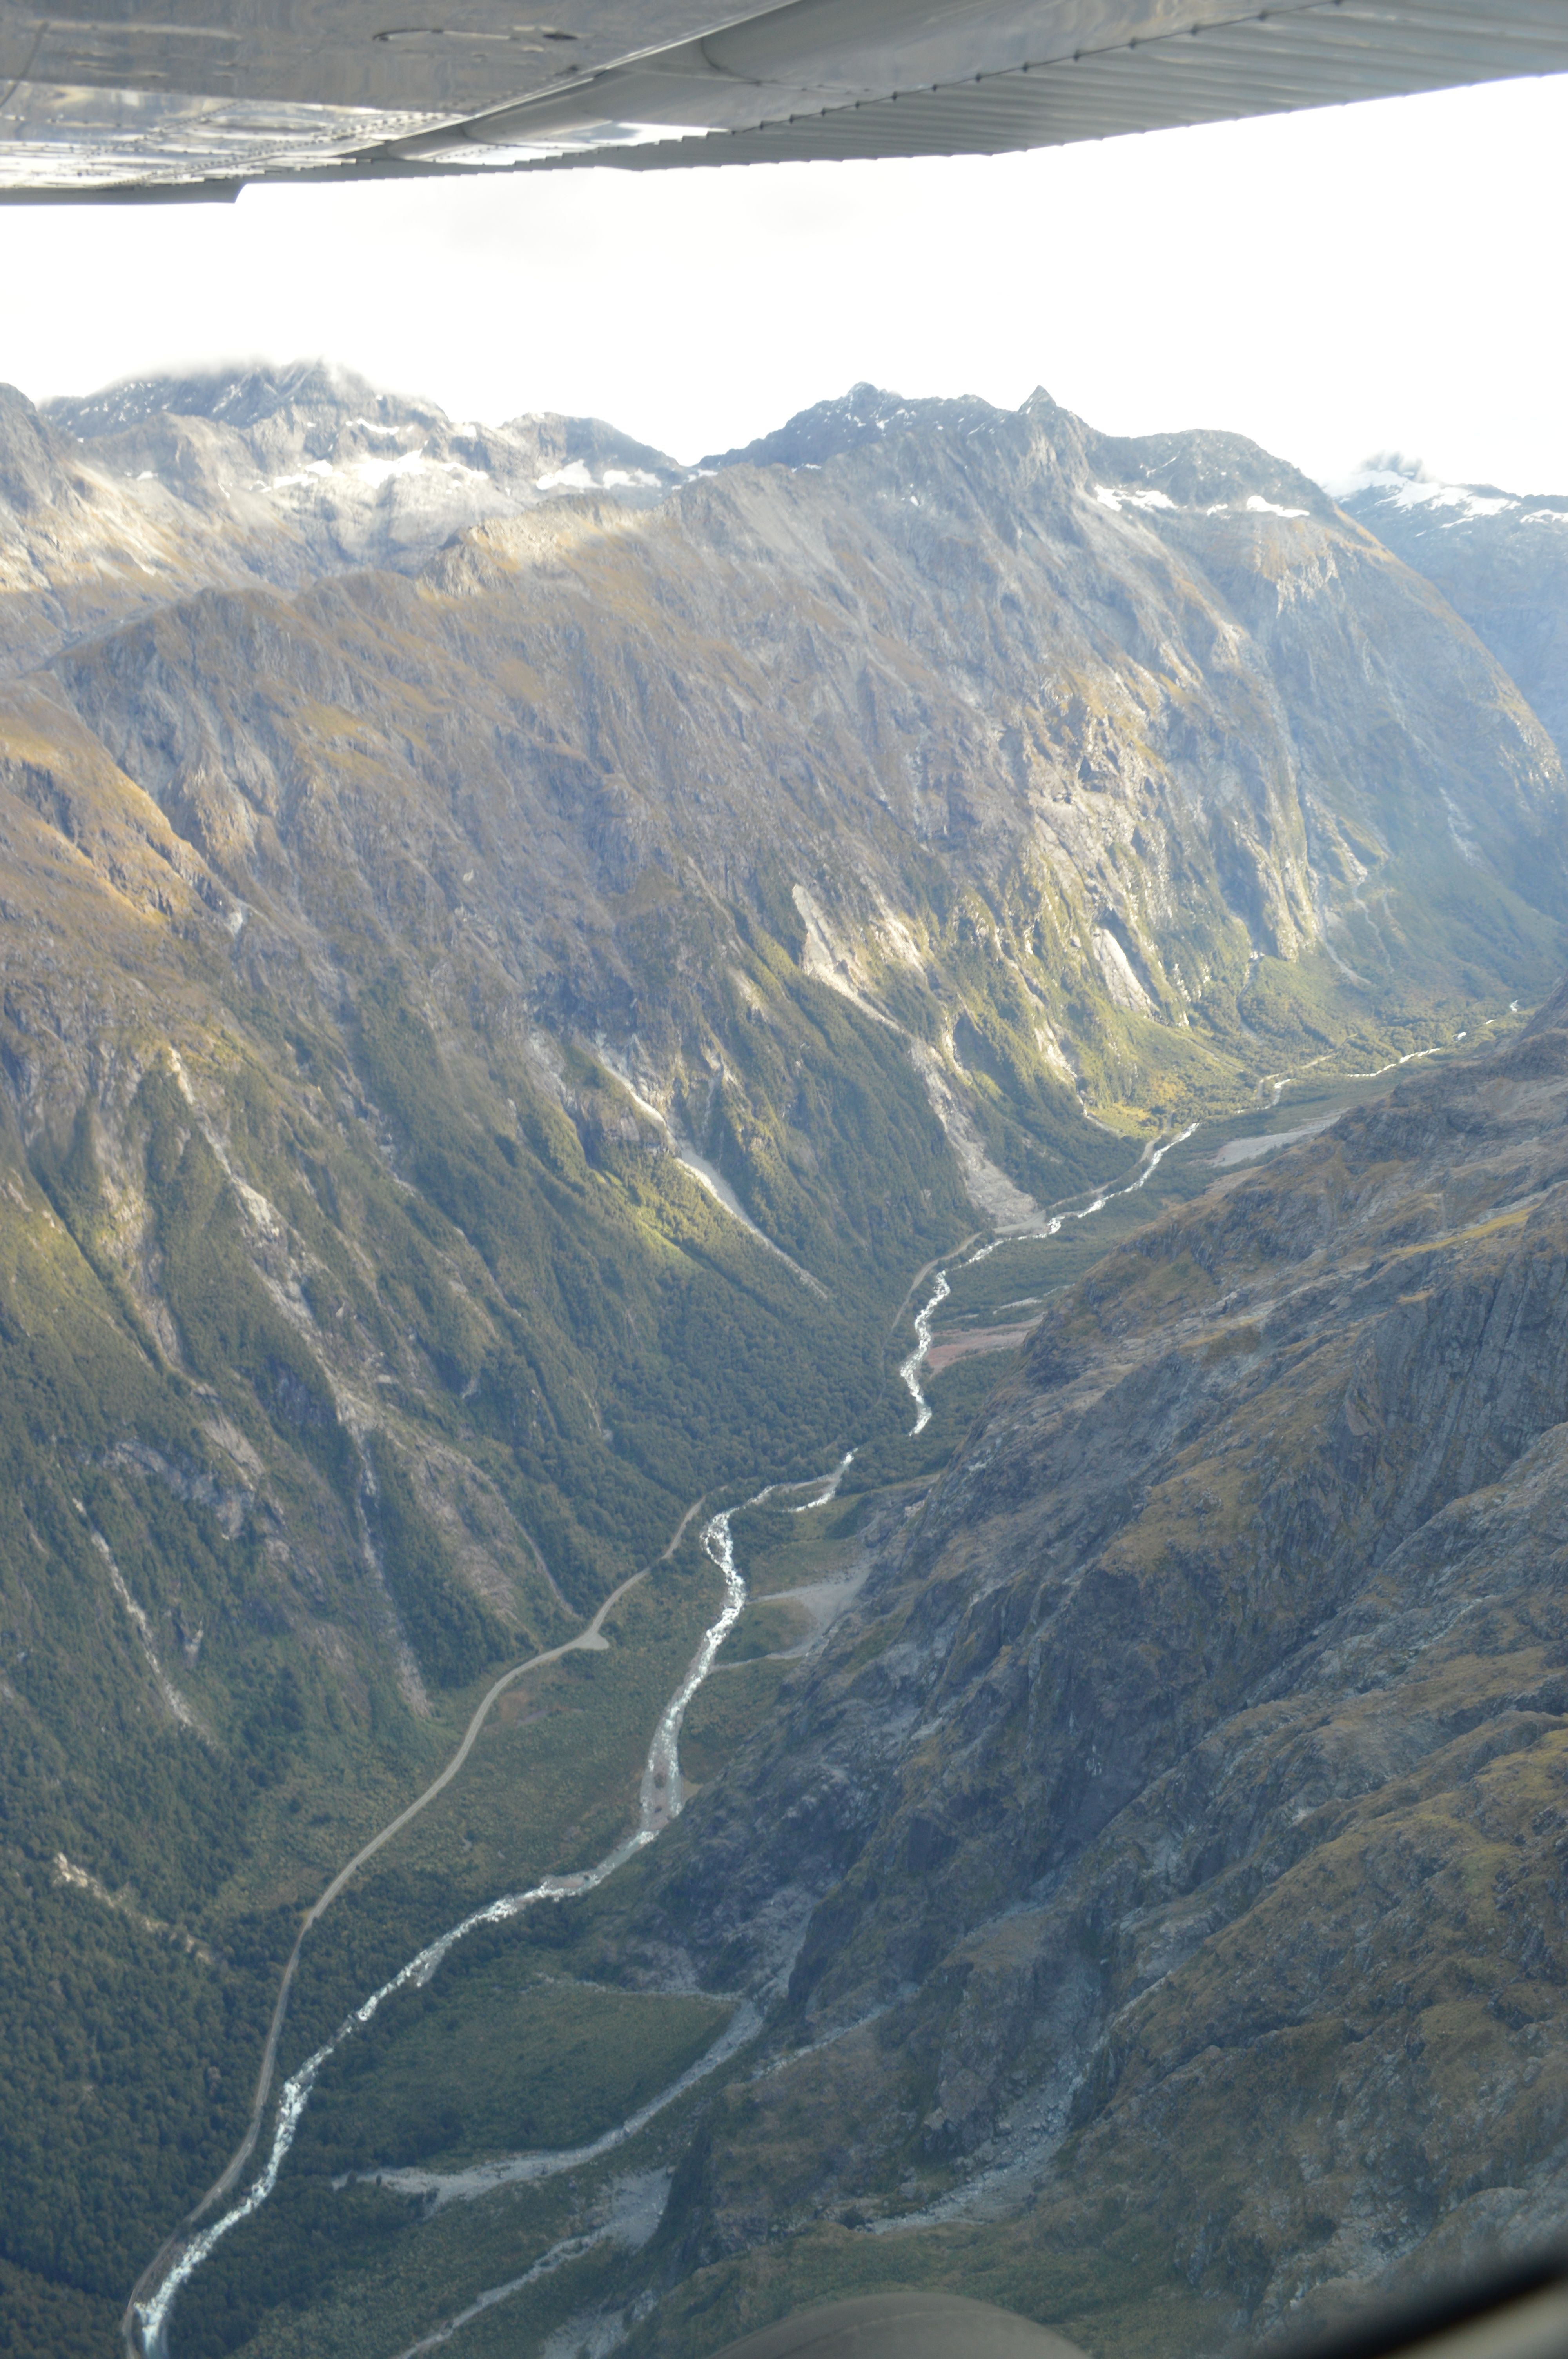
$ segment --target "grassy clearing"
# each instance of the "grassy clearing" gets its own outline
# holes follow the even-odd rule
[[[839,1577],[854,1560],[871,1500],[867,1494],[841,1496],[797,1514],[773,1501],[736,1517],[731,1527],[737,1560],[753,1595],[762,1596],[819,1580]]]
[[[470,1909],[507,1891],[525,1889],[547,1874],[582,1867],[603,1855],[634,1824],[638,1783],[656,1719],[719,1604],[722,1586],[716,1569],[689,1536],[676,1555],[626,1597],[605,1624],[606,1651],[576,1654],[519,1681],[489,1719],[461,1775],[344,1893],[307,1941],[286,2037],[285,2065],[297,2062],[362,1998],[426,1942]]]
[[[1524,1224],[1534,1207],[1527,1205],[1460,1230],[1413,1245],[1390,1249],[1386,1258],[1397,1261],[1448,1249],[1460,1245],[1483,1240]]]
[[[725,1652],[731,1665],[783,1655],[810,1637],[817,1624],[807,1610],[783,1598],[751,1602],[727,1642]]]
[[[542,1973],[536,1953],[502,1937],[486,1939],[483,1953],[455,1956],[425,1990],[402,1993],[330,2067],[301,2130],[297,2168],[339,2172],[415,2163],[449,2169],[488,2156],[536,2148],[563,2149],[588,2143],[633,2114],[669,2085],[710,2046],[730,2017],[730,2006],[706,1996],[675,1996],[593,1987]]]

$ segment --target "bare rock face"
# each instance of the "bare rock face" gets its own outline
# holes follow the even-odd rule
[[[862,381],[841,397],[816,404],[751,444],[706,457],[699,464],[712,471],[734,465],[783,465],[792,469],[817,467],[847,451],[909,432],[963,436],[994,424],[996,414],[991,405],[981,400],[905,399],[898,395]]]
[[[155,548],[135,503],[85,467],[74,444],[15,388],[0,386],[0,679],[16,676],[40,663],[70,638],[150,602],[147,585]]]
[[[37,408],[11,387],[0,391],[0,496],[5,502],[7,542],[19,536],[28,518],[49,510],[66,509],[81,499],[84,488],[80,469],[72,464],[69,439],[51,429]]]
[[[1109,2271],[1132,2248],[1203,2299],[1186,2332],[1207,2341],[1325,2321],[1389,2271],[1437,2272],[1548,2233],[1562,2209],[1568,1938],[1559,1890],[1568,1737],[1563,1547],[1568,1038],[1554,1009],[1512,1048],[1421,1082],[1146,1234],[1052,1308],[1019,1381],[999,1394],[908,1537],[886,1542],[851,1615],[787,1690],[779,1723],[693,1807],[662,1858],[657,1900],[617,1934],[624,1959],[681,1941],[702,1973],[763,1985],[794,1958],[770,2067],[730,2093],[693,2158],[686,2250],[711,2299],[782,2222],[801,2242],[795,2280],[844,2266],[830,2233],[848,2207],[918,2274],[953,2255],[1040,2291],[1039,2254]]]
[[[105,626],[207,587],[293,587],[362,564],[408,568],[481,519],[506,517],[575,493],[593,490],[613,505],[643,506],[686,478],[675,462],[597,420],[527,416],[501,428],[455,424],[432,404],[381,394],[354,374],[319,364],[127,381],[85,399],[55,399],[40,410],[12,387],[0,390],[0,679],[17,676]]]
[[[82,400],[59,399],[47,406],[50,422],[80,440],[91,466],[128,484],[156,485],[177,513],[189,506],[204,519],[271,529],[292,559],[273,553],[265,569],[276,579],[362,564],[403,566],[421,559],[453,534],[485,518],[514,515],[564,491],[600,490],[611,499],[646,501],[685,477],[675,462],[599,421],[525,417],[500,428],[454,423],[431,403],[386,395],[351,372],[314,362],[278,371],[268,368],[130,381]]]
[[[1343,508],[1432,582],[1509,672],[1561,747],[1568,740],[1568,497],[1511,494],[1492,485],[1451,485],[1432,480],[1422,472],[1374,466],[1338,489]]]

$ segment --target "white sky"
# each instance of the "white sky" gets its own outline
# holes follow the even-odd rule
[[[1568,76],[1001,158],[634,174],[603,170],[467,184],[247,191],[232,208],[9,210],[0,213],[0,375],[37,398],[193,361],[327,353],[396,390],[429,395],[456,416],[497,420],[532,408],[597,414],[687,459],[749,438],[862,377],[911,395],[974,392],[1012,406],[1038,384],[1100,427],[1130,432],[1209,425],[1242,430],[1322,477],[1348,473],[1370,450],[1397,445],[1445,476],[1533,490],[1568,490],[1568,311],[1561,289],[1568,180]]]

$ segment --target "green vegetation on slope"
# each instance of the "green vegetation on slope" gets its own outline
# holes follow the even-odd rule
[[[815,1471],[855,1440],[842,1510],[927,1483],[957,1448],[1005,1361],[964,1360],[930,1381],[934,1419],[918,1439],[892,1371],[909,1346],[904,1286],[979,1223],[933,1098],[994,1211],[1000,1175],[1051,1203],[1119,1174],[1152,1132],[1253,1093],[1270,1066],[1373,1066],[1530,997],[1558,952],[1560,779],[1503,683],[1438,608],[1315,508],[1301,525],[1205,505],[1118,524],[1091,496],[1083,430],[1037,405],[973,447],[894,436],[851,468],[708,480],[638,525],[567,507],[444,549],[416,579],[360,574],[287,597],[218,591],[170,605],[6,690],[0,720],[5,1189],[0,1206],[0,1859],[18,1911],[0,2024],[8,2055],[2,2255],[35,2282],[117,2292],[233,2144],[276,1971],[304,1903],[447,1759],[489,1678],[572,1625],[664,1547],[691,1501]],[[471,1901],[601,1849],[624,1826],[645,1734],[710,1603],[712,1573],[688,1551],[629,1602],[608,1650],[524,1684],[450,1791],[372,1867],[307,1943],[287,2057]],[[692,1723],[693,1767],[720,1776],[790,1674],[760,1658],[715,1683]],[[1003,1253],[956,1291],[952,1319],[1053,1289],[1091,1253],[1087,1231]],[[53,2120],[79,2201],[52,2204],[36,2125]],[[401,2212],[365,2195],[353,2235],[385,2262]],[[748,1233],[680,1159],[689,1139],[770,1243]],[[792,1609],[758,1609],[736,1653],[789,1636]],[[330,2236],[306,2272],[330,2307]]]
[[[858,1334],[929,1210],[908,1176],[851,1299],[821,1305],[668,1158],[582,1136],[519,1071],[484,1086],[485,1122],[427,1029],[381,1015],[377,1049],[357,1051],[418,1189],[391,1183],[355,1125],[324,1118],[345,1070],[319,1033],[259,1021],[227,1036],[187,1069],[152,1060],[128,1106],[79,1114],[58,1155],[44,1134],[33,1155],[53,1213],[19,1154],[9,1202],[0,1445],[7,1459],[0,1571],[9,1756],[1,1807],[17,1948],[0,1990],[6,2151],[0,2248],[18,2266],[114,2299],[236,2141],[292,1913],[440,1761],[487,1673],[571,1625],[544,1583],[536,1550],[579,1611],[666,1540],[684,1506],[716,1479],[816,1466],[869,1405],[881,1371]],[[308,1951],[290,2038],[328,2024],[464,1904],[610,1840],[623,1822],[648,1731],[708,1610],[687,1553],[687,1609],[677,1566],[615,1634],[640,1669],[634,1691],[602,1699],[601,1658],[575,1658],[554,1680],[581,1719],[563,1754],[571,1712],[492,1734],[505,1774],[475,1758],[464,1806],[496,1784],[495,1825],[524,1825],[524,1846],[470,1838],[428,1868],[387,1857]],[[871,1058],[864,1125],[955,1199],[924,1101]],[[368,1357],[386,1373],[370,1431],[339,1407]],[[231,1158],[266,1196],[261,1213],[235,1189],[208,1133],[217,1078]],[[388,1641],[400,1629],[426,1681],[434,1716],[411,1712]],[[142,1917],[189,1931],[205,1957],[139,1929]],[[96,1879],[92,1888],[56,1887],[57,1853]],[[530,1782],[542,1777],[559,1792],[528,1831]],[[127,1212],[149,1246],[126,1253]],[[55,2201],[57,2165],[77,2197]],[[152,2124],[158,2167],[139,2158]]]

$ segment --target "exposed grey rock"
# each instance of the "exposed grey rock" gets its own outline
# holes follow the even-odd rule
[[[176,529],[186,509],[238,540],[261,531],[278,545],[251,557],[268,578],[292,582],[308,573],[362,564],[407,566],[457,532],[484,519],[514,515],[565,492],[596,490],[612,499],[645,504],[685,477],[675,462],[597,420],[524,416],[501,428],[453,423],[436,405],[385,394],[351,372],[318,362],[130,380],[83,399],[59,398],[47,406],[49,421],[79,440],[92,467],[128,485],[155,508],[161,490]]]
[[[1341,490],[1341,506],[1417,571],[1430,578],[1509,672],[1559,745],[1568,745],[1568,496],[1515,495],[1491,485],[1451,485],[1387,468],[1371,468]]]
[[[605,1937],[622,1957],[679,1942],[700,1977],[764,1980],[774,1962],[760,1929],[776,1895],[816,1895],[766,2073],[728,2098],[686,2183],[687,2265],[731,2267],[786,2221],[802,2233],[851,2201],[883,2234],[918,2239],[947,2223],[989,2223],[988,2267],[1023,2270],[1028,2251],[1096,2254],[1108,2219],[1122,2220],[1249,2337],[1332,2318],[1394,2270],[1411,2281],[1538,2238],[1562,2195],[1568,2101],[1568,1926],[1559,1877],[1568,1773],[1568,1361],[1562,1321],[1568,1282],[1568,1036],[1548,1013],[1527,1036],[1474,1065],[1422,1080],[1139,1237],[1051,1309],[1023,1375],[999,1394],[906,1541],[892,1543],[819,1658],[791,1678],[777,1721],[691,1807],[660,1857],[656,1894]]]
[[[396,1617],[369,1452],[395,1447],[422,1538],[406,1588],[436,1678],[443,1627],[416,1582],[441,1561],[440,1609],[539,1630],[607,1585],[704,1485],[751,1468],[720,1342],[736,1328],[771,1453],[802,1449],[790,1400],[872,1399],[881,1337],[912,1269],[994,1210],[1068,1197],[1185,1109],[1252,1099],[1278,1070],[1413,1053],[1548,987],[1568,914],[1562,764],[1513,684],[1434,588],[1275,459],[1221,434],[1110,440],[1037,396],[1015,412],[858,392],[692,481],[589,421],[470,429],[314,369],[134,388],[52,417],[9,406],[0,815],[10,1336],[67,1339],[43,1413],[19,1347],[10,1432],[48,1493],[64,1398],[126,1515],[211,1521],[157,1638],[224,1741],[252,1744],[252,1663],[296,1649],[342,1709],[317,1724],[332,1776],[372,1760],[360,1812],[412,1773],[356,1743],[382,1705],[427,1747],[427,1689]],[[850,2205],[886,2234],[960,2219],[1081,2256],[1112,2212],[1147,2225],[1169,2279],[1266,2325],[1307,2293],[1540,2216],[1553,2186],[1559,1957],[1548,1885],[1558,1736],[1554,1437],[1568,1415],[1562,1312],[1563,1036],[1547,1021],[1487,1066],[1356,1116],[1115,1259],[1062,1306],[910,1529],[889,1522],[851,1612],[653,1864],[646,1912],[603,1927],[606,1973],[761,1989],[787,1974],[769,2074],[726,2095],[687,2155],[661,2268],[720,2266]],[[47,1721],[91,1677],[154,1708],[82,1616],[48,1623],[30,1590],[24,1618],[50,1760],[124,1761],[110,1720]],[[327,1840],[264,1799],[243,1824],[279,1891]],[[116,1767],[95,1789],[139,1873],[135,1778]],[[1255,2171],[1222,2135],[1235,2111],[1287,2125]],[[244,1328],[202,1334],[203,1310],[235,1299]],[[1480,2184],[1452,2121],[1498,2159]],[[53,1545],[81,1543],[68,1495]]]

